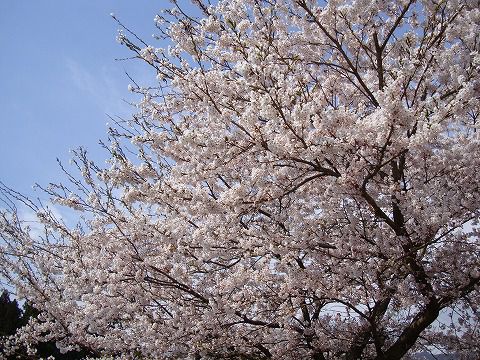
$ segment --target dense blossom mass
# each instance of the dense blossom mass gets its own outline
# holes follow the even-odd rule
[[[16,216],[14,205],[1,216],[1,273],[41,314],[6,342],[11,351],[19,351],[30,343],[55,340],[64,351],[78,348],[89,349],[93,355],[143,359],[401,359],[419,351],[446,352],[473,358],[480,356],[479,278],[480,151],[479,124],[480,7],[477,0],[347,0],[234,0],[211,3],[195,0],[196,7],[177,5],[155,17],[159,48],[147,45],[125,27],[117,39],[155,70],[157,86],[144,87],[134,82],[129,89],[143,97],[133,118],[111,129],[110,159],[107,168],[98,167],[80,150],[73,161],[82,174],[68,185],[53,185],[45,189],[56,203],[76,210],[82,219],[77,227],[66,226],[55,212],[36,206],[8,188],[2,188],[6,205],[14,197],[35,208],[45,231],[31,230]]]

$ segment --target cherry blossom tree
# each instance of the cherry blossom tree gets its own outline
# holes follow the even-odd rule
[[[479,311],[480,251],[479,247],[480,183],[479,92],[480,7],[477,0],[347,0],[234,0],[211,3],[195,0],[196,10],[177,4],[155,18],[160,49],[147,44],[124,26],[117,39],[154,70],[158,85],[145,88],[134,82],[129,89],[142,97],[134,117],[110,129],[109,162],[105,168],[92,163],[81,149],[73,161],[82,177],[70,176],[70,184],[52,185],[45,189],[55,203],[76,210],[81,220],[76,227],[67,226],[53,211],[37,205],[3,186],[4,201],[11,206],[1,217],[3,276],[42,313],[9,341],[13,344],[55,340],[66,351],[82,346],[105,356],[165,359],[403,359],[417,351],[436,350],[474,358],[479,356],[480,315]],[[25,226],[15,212],[14,197],[33,208],[44,227],[41,235]]]

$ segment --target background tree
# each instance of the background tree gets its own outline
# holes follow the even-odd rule
[[[0,336],[4,336],[13,335],[15,331],[21,324],[21,317],[22,313],[20,309],[16,300],[11,300],[7,291],[4,289],[0,297]]]
[[[479,357],[479,302],[480,260],[478,235],[480,166],[478,124],[480,83],[478,78],[480,18],[479,1],[369,1],[245,0],[221,1],[215,5],[195,0],[198,10],[191,16],[174,1],[174,8],[156,17],[159,37],[169,43],[163,48],[150,47],[125,28],[118,39],[155,70],[159,86],[146,88],[133,83],[130,90],[142,95],[138,115],[110,130],[109,167],[103,169],[90,161],[82,149],[73,161],[82,175],[82,180],[70,175],[71,185],[52,185],[45,189],[56,203],[78,210],[83,220],[75,229],[67,226],[48,209],[42,208],[2,186],[6,203],[13,197],[34,209],[45,228],[44,236],[32,236],[10,208],[2,217],[4,275],[41,313],[19,333],[19,341],[55,340],[66,351],[82,345],[107,354],[152,358],[325,359],[399,359],[423,348],[456,352],[463,357]]]
[[[4,290],[3,291],[0,297],[0,339],[1,339],[15,334],[16,330],[22,325],[22,313],[20,309],[16,300],[10,300],[8,291]],[[2,356],[4,352],[4,346],[0,340],[0,356]]]

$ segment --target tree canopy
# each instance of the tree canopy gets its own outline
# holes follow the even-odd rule
[[[15,335],[16,331],[27,324],[30,319],[36,319],[40,312],[28,303],[24,303],[22,310],[16,300],[11,300],[8,291],[4,290],[0,297],[0,359],[12,360],[17,359],[36,359],[41,358],[45,359],[49,357],[60,360],[71,360],[84,359],[85,357],[95,355],[87,349],[82,349],[79,351],[74,351],[63,353],[56,347],[55,341],[44,342],[36,343],[33,351],[31,355],[24,347],[17,347],[12,348],[8,343],[11,336]],[[7,341],[7,345],[3,344]]]
[[[0,221],[2,275],[41,312],[15,337],[20,344],[54,339],[65,352],[82,346],[112,357],[166,359],[402,359],[418,351],[443,351],[473,358],[480,356],[479,269],[480,160],[479,117],[480,9],[478,1],[392,0],[379,1],[239,0],[211,2],[195,0],[196,9],[184,8],[173,0],[173,8],[155,16],[159,47],[150,46],[121,24],[118,40],[152,68],[158,85],[146,87],[133,81],[130,90],[141,96],[136,115],[110,129],[109,162],[105,168],[90,161],[85,151],[79,149],[73,162],[82,176],[70,175],[70,184],[53,184],[45,189],[57,206],[66,206],[80,213],[78,227],[67,226],[55,213],[2,186],[6,208]],[[32,208],[45,228],[41,236],[30,231],[16,214],[13,198]]]

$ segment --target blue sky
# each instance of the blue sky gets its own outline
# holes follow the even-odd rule
[[[131,55],[128,50],[116,42],[118,24],[110,17],[112,13],[147,42],[159,46],[151,36],[155,31],[153,19],[160,9],[172,6],[167,0],[92,0],[88,1],[42,0],[0,0],[0,9],[0,180],[22,193],[37,196],[39,191],[32,193],[32,186],[36,183],[44,185],[64,179],[56,162],[57,157],[66,164],[70,158],[69,150],[81,146],[85,146],[93,158],[102,161],[107,157],[98,144],[98,139],[106,139],[106,123],[110,121],[107,116],[128,116],[134,110],[123,101],[131,98],[127,88],[130,81],[125,74],[127,70],[140,84],[154,77],[150,69],[138,61],[115,61]]]

